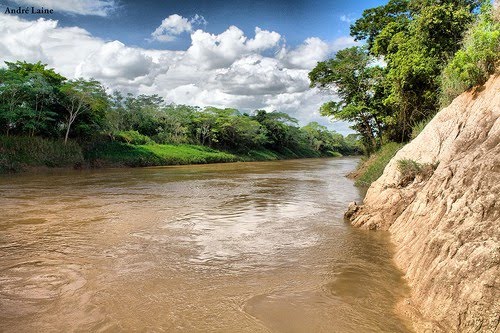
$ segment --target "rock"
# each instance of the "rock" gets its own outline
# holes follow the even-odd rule
[[[359,210],[360,206],[357,205],[356,202],[351,202],[348,206],[348,208],[346,212],[344,214],[344,219],[350,220],[353,215]]]
[[[395,261],[403,271],[412,290],[411,301],[422,322],[414,324],[416,332],[499,332],[500,312],[500,97],[500,75],[491,77],[484,86],[460,95],[446,108],[440,111],[417,138],[401,149],[387,165],[382,176],[369,188],[362,206],[350,205],[346,215],[353,225],[369,229],[376,227],[389,230],[396,245]],[[432,175],[427,179],[412,183],[403,188],[395,186],[400,176],[397,166],[397,160],[410,159],[419,163],[438,164]]]

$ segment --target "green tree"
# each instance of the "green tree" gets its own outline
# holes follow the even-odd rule
[[[22,103],[25,96],[25,86],[22,77],[18,74],[4,69],[0,69],[0,118],[6,134],[8,136],[12,128],[15,128],[20,118]]]
[[[352,47],[338,51],[334,58],[320,63],[309,73],[310,86],[336,93],[340,101],[331,101],[324,104],[319,111],[325,116],[332,116],[337,119],[353,122],[353,128],[361,134],[368,153],[377,148],[381,143],[384,127],[384,119],[390,115],[390,110],[381,103],[384,96],[384,69],[373,65],[375,58],[369,55],[366,49],[361,47]]]
[[[385,5],[380,6],[364,10],[361,18],[355,21],[355,22],[350,28],[350,33],[357,41],[366,40],[368,45],[368,49],[372,51],[376,39],[382,31],[387,29],[388,25],[393,32],[397,26],[399,28],[395,30],[401,30],[404,26],[408,24],[411,19],[410,0],[389,0],[389,2]]]
[[[191,136],[192,130],[194,114],[199,110],[195,107],[184,105],[178,105],[172,104],[162,108],[162,113],[160,117],[157,137],[158,141],[177,144],[184,143],[194,142],[195,138]]]
[[[63,96],[62,104],[67,112],[66,117],[66,129],[64,141],[66,143],[68,139],[71,127],[77,118],[83,114],[88,113],[98,116],[97,115],[107,109],[109,102],[108,97],[102,84],[95,80],[86,80],[81,78],[79,79],[69,81],[61,86],[60,91]]]
[[[216,122],[217,124],[219,136],[219,145],[221,148],[232,149],[238,151],[245,152],[249,150],[263,145],[267,139],[265,130],[258,121],[252,119],[247,115],[242,115],[238,113],[234,113],[228,117],[219,117]]]
[[[303,137],[301,132],[298,127],[298,120],[283,112],[274,111],[272,112],[267,112],[264,110],[256,110],[253,119],[257,120],[265,129],[267,139],[264,145],[267,148],[277,151],[286,152],[286,150],[291,150],[293,151],[299,149],[304,143],[305,138]]]
[[[202,110],[197,110],[193,117],[193,126],[192,128],[198,144],[211,146],[218,142],[218,130],[216,125],[218,113],[216,108],[209,107]]]
[[[153,95],[146,95],[142,94],[136,97],[131,94],[128,94],[124,102],[125,114],[125,126],[129,129],[135,130],[144,135],[151,136],[156,135],[159,131],[160,124],[159,123],[159,118],[161,117],[164,104],[163,98],[155,94]]]
[[[25,114],[26,118],[23,122],[24,129],[28,131],[30,136],[34,136],[39,131],[47,129],[50,123],[52,123],[57,115],[54,104],[58,103],[55,89],[46,78],[40,72],[35,72],[28,75],[26,85],[26,96],[29,105],[28,112]]]
[[[6,62],[6,68],[0,70],[0,106],[1,112],[0,117],[3,121],[7,134],[11,129],[15,129],[19,133],[33,135],[41,130],[48,130],[50,124],[56,121],[59,106],[57,102],[57,93],[60,86],[66,79],[51,69],[46,68],[47,65],[40,62],[34,63],[19,62]]]
[[[352,35],[359,40],[367,39],[371,54],[378,56],[383,56],[387,66],[387,95],[383,102],[388,107],[396,112],[394,117],[387,118],[387,123],[391,128],[389,135],[392,140],[405,141],[410,138],[412,126],[434,114],[439,107],[438,100],[440,85],[439,77],[445,63],[459,48],[464,32],[472,21],[480,1],[474,0],[410,0],[408,1],[391,1],[386,5],[364,11],[363,15],[351,28]]]

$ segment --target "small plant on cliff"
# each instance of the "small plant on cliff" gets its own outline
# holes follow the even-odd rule
[[[398,185],[404,187],[412,183],[417,177],[421,180],[426,180],[430,178],[437,167],[439,162],[433,163],[427,163],[421,164],[413,160],[407,159],[403,159],[397,161],[400,174]]]

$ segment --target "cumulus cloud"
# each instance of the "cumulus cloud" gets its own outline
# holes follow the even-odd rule
[[[42,0],[12,0],[21,5],[28,5],[40,7],[41,6],[61,12],[72,14],[84,15],[107,16],[113,12],[116,8],[116,2],[113,0]]]
[[[344,48],[359,45],[359,42],[355,41],[354,37],[348,36],[344,36],[338,38],[333,41],[330,45],[332,51],[335,52]]]
[[[257,26],[255,29],[255,38],[248,40],[246,44],[249,50],[254,51],[262,51],[270,48],[275,47],[282,37],[279,33],[272,31],[263,30]]]
[[[287,112],[304,124],[313,120],[327,125],[328,120],[319,116],[318,107],[332,96],[320,94],[316,89],[310,89],[307,74],[317,62],[324,60],[335,50],[353,44],[353,40],[348,37],[326,42],[317,38],[309,38],[296,48],[286,47],[280,33],[256,28],[253,36],[248,37],[239,28],[232,26],[218,35],[199,29],[194,32],[191,25],[191,45],[185,50],[176,51],[138,48],[128,46],[119,41],[105,41],[78,27],[59,27],[57,21],[42,19],[30,21],[14,16],[0,14],[0,34],[5,37],[0,40],[0,61],[24,60],[29,62],[42,61],[68,78],[82,77],[98,79],[111,89],[115,89],[136,94],[159,94],[168,102],[201,106],[234,107],[244,112],[250,112],[256,109],[277,110]],[[184,31],[182,16],[177,31]]]
[[[285,92],[306,91],[308,87],[307,73],[299,70],[284,68],[278,60],[254,54],[243,58],[236,61],[228,68],[220,70],[213,78],[214,85],[220,87],[221,91],[235,95],[247,95],[251,96],[260,95],[279,94]]]
[[[275,32],[263,30],[257,27],[255,30],[255,37],[249,40],[240,29],[235,26],[231,26],[219,35],[209,33],[202,30],[195,31],[191,36],[192,43],[187,51],[187,55],[193,64],[198,64],[208,69],[222,68],[230,66],[233,62],[242,57],[255,52],[261,52],[272,48],[278,46],[281,35]]]
[[[44,62],[56,67],[65,76],[72,77],[75,75],[76,65],[83,61],[87,55],[99,49],[104,43],[103,41],[90,35],[86,30],[75,27],[58,27],[57,21],[40,18],[40,19],[33,21],[22,20],[15,16],[5,15],[0,15],[0,34],[4,38],[0,39],[1,60],[6,61],[24,60],[33,62],[40,61]]]
[[[190,19],[188,19],[177,14],[173,14],[163,20],[160,26],[157,27],[153,33],[150,34],[153,40],[164,42],[169,42],[175,40],[177,36],[185,32],[193,32],[193,25],[206,25],[207,23],[203,16],[197,14]]]
[[[351,37],[341,37],[330,43],[328,43],[316,37],[310,37],[305,40],[304,43],[291,50],[284,45],[278,54],[278,58],[289,67],[293,68],[312,69],[318,62],[326,59],[335,52],[343,48],[356,45],[358,43]]]
[[[288,50],[284,47],[281,50],[278,56],[286,64],[291,67],[309,69],[313,68],[318,61],[325,60],[330,52],[330,48],[328,44],[320,39],[316,37],[312,37],[305,40],[303,44],[297,47],[296,49]]]
[[[99,49],[89,55],[77,66],[75,76],[92,77],[106,81],[113,80],[117,83],[124,84],[137,82],[141,81],[146,84],[153,78],[149,74],[154,71],[155,67],[151,57],[146,54],[140,49],[127,47],[122,43],[118,41],[112,42],[104,43]]]

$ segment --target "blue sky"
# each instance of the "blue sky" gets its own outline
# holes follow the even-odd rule
[[[288,43],[295,45],[312,36],[327,40],[349,34],[349,20],[360,16],[364,9],[384,4],[384,1],[375,0],[355,1],[338,1],[332,0],[324,1],[314,0],[310,1],[300,0],[281,1],[271,0],[248,0],[238,1],[216,0],[145,0],[141,1],[127,0],[114,1],[116,8],[105,17],[92,15],[78,15],[57,10],[55,14],[46,16],[59,20],[62,25],[79,26],[102,38],[111,40],[118,39],[126,44],[144,47],[166,47],[176,49],[189,46],[189,34],[169,45],[159,45],[145,40],[164,18],[172,14],[178,14],[184,17],[191,17],[197,14],[203,16],[208,22],[206,29],[213,33],[219,33],[225,30],[229,25],[235,25],[246,33],[251,33],[257,25],[263,29],[277,31],[285,37]],[[10,0],[0,2],[4,5],[18,6],[19,2]],[[342,21],[341,17],[348,19]]]
[[[101,81],[111,90],[116,89],[131,93],[159,94],[168,102],[204,106],[235,107],[245,112],[260,109],[285,111],[298,119],[303,126],[310,121],[317,121],[344,134],[349,131],[346,123],[338,122],[333,123],[317,114],[321,104],[335,97],[309,88],[307,74],[318,61],[327,60],[337,50],[357,44],[349,35],[349,23],[361,16],[362,10],[386,3],[378,0],[354,1],[308,1],[296,0],[284,1],[262,0],[225,1],[219,0],[145,0],[141,1],[123,0],[1,0],[0,35],[6,36],[0,40],[0,61],[12,60],[42,61],[68,77],[93,77]],[[4,14],[6,7],[14,8],[32,6],[53,9],[55,14],[40,15],[26,14]]]

